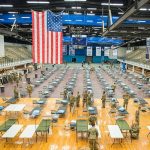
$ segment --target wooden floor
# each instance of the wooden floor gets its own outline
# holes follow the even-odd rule
[[[80,103],[80,106],[74,114],[70,113],[69,110],[69,106],[65,118],[59,118],[59,119],[58,123],[54,124],[54,126],[48,137],[48,141],[47,143],[43,137],[41,137],[36,144],[35,140],[35,136],[31,142],[33,142],[32,146],[30,145],[22,145],[22,140],[16,137],[17,138],[13,139],[14,144],[6,144],[5,139],[1,138],[0,143],[0,150],[18,150],[22,149],[43,150],[88,150],[88,142],[84,139],[79,139],[77,144],[76,139],[76,135],[75,131],[67,130],[65,129],[65,125],[67,125],[71,120],[75,120],[79,116],[84,115],[88,117],[86,113],[83,113],[82,108]],[[100,148],[100,149],[105,150],[142,150],[140,149],[146,150],[150,150],[150,135],[147,139],[147,135],[149,132],[146,126],[150,124],[150,112],[141,112],[140,117],[140,125],[141,129],[140,132],[140,136],[138,140],[134,140],[133,139],[132,144],[129,137],[125,138],[122,143],[120,146],[120,144],[116,144],[112,146],[111,145],[113,141],[112,140],[108,134],[108,130],[107,125],[115,124],[115,115],[112,115],[108,113],[110,109],[109,101],[106,105],[106,108],[101,108],[101,102],[99,99],[95,99],[95,106],[97,106],[98,110],[98,122],[100,125],[100,129],[102,136],[103,137],[99,140]],[[20,115],[19,120],[19,124],[23,124],[25,126],[24,127],[29,124],[38,124],[44,115],[45,115],[58,107],[56,103],[55,102],[56,99],[50,98],[47,103],[42,112],[41,116],[37,119],[32,119],[27,116],[23,114]],[[126,119],[129,124],[130,125],[131,125],[135,118],[134,116],[136,109],[137,111],[138,105],[134,103],[133,103],[132,99],[131,99],[128,106],[128,110],[129,114]],[[25,110],[29,111],[34,107],[32,103],[33,97],[32,99],[26,98],[23,99],[20,99],[19,103],[25,103],[26,105]],[[0,124],[4,122],[5,118],[5,116],[2,112],[2,115],[0,115]],[[122,99],[119,99],[121,105],[123,103]],[[19,137],[20,133],[19,132],[18,137]]]

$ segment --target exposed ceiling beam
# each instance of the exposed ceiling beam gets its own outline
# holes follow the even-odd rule
[[[145,4],[150,1],[148,0],[141,0],[137,2],[137,8],[136,10],[135,4],[124,13],[119,19],[106,30],[102,35],[105,36],[111,31],[115,29],[117,27],[125,20],[139,9]]]

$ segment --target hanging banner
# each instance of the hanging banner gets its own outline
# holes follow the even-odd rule
[[[87,46],[87,56],[92,56],[92,46]]]
[[[109,50],[110,48],[109,47],[105,47],[104,50],[104,56],[108,56],[109,58]]]
[[[113,59],[117,59],[118,53],[118,49],[114,49],[113,52]]]
[[[67,45],[63,45],[63,55],[67,55]]]
[[[75,50],[74,45],[69,45],[69,55],[71,56],[75,56]]]
[[[4,36],[2,35],[0,35],[0,57],[5,57],[5,53],[4,44]]]
[[[146,59],[149,60],[150,58],[149,56],[150,52],[150,38],[147,38],[146,41]]]
[[[101,47],[96,47],[96,56],[101,56]]]

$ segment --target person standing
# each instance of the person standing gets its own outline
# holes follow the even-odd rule
[[[14,98],[17,99],[19,98],[19,94],[18,90],[16,86],[14,86]]]
[[[104,90],[103,93],[101,100],[102,100],[102,108],[105,108],[106,99],[106,95]]]
[[[80,94],[78,90],[76,100],[76,106],[79,107],[80,105]]]
[[[26,86],[28,87],[26,88],[29,95],[29,98],[31,98],[32,91],[32,87],[30,83]]]
[[[88,95],[87,91],[84,91],[83,94],[83,107],[86,106],[87,106],[87,99]]]
[[[92,127],[88,130],[88,134],[89,146],[90,150],[98,150],[98,145],[97,141],[98,135],[98,131],[95,127],[95,123],[93,122],[91,123]]]
[[[130,100],[130,95],[127,93],[123,95],[124,103],[123,102],[123,106],[127,111],[128,104],[129,98]]]
[[[73,95],[73,93],[71,93],[69,100],[70,98],[70,113],[71,111],[74,106],[75,99]]]

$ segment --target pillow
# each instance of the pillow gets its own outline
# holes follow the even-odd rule
[[[3,110],[4,107],[2,106],[0,106],[0,110]]]
[[[126,110],[125,109],[124,107],[120,107],[118,110],[122,112]]]
[[[39,110],[35,110],[32,112],[32,116],[38,116],[40,112]]]
[[[65,110],[58,110],[57,113],[60,114],[64,114],[65,112]]]
[[[36,103],[40,104],[44,104],[44,101],[42,100],[40,100]]]
[[[88,107],[89,112],[90,111],[94,111],[95,110],[94,107]]]
[[[113,103],[115,100],[116,102],[116,98],[112,98]]]

